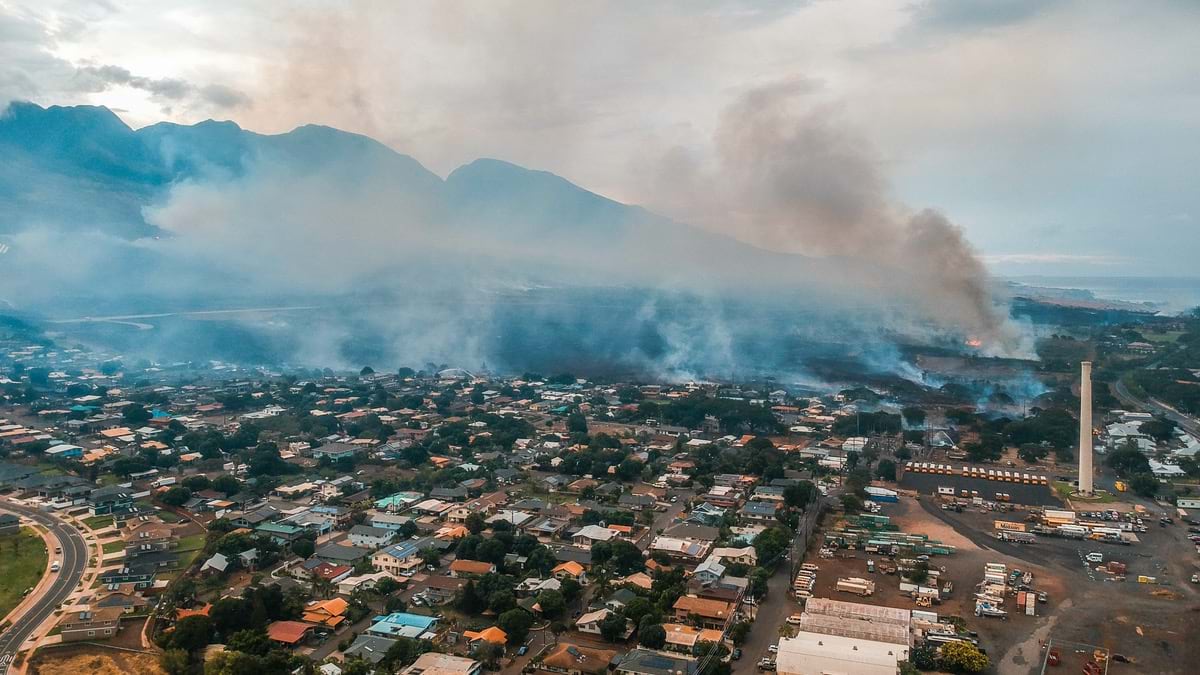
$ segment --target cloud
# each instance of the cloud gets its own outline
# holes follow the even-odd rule
[[[211,107],[221,110],[242,107],[250,103],[250,98],[244,93],[224,85],[212,84],[199,87],[178,78],[150,78],[135,75],[125,68],[112,65],[86,66],[77,68],[77,75],[85,81],[91,81],[90,90],[100,92],[114,86],[124,86],[145,91],[154,98],[172,102],[190,101],[207,103]]]

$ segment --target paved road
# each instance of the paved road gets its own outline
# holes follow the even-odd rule
[[[800,564],[804,561],[807,545],[815,535],[821,511],[833,503],[840,494],[840,489],[836,489],[831,495],[823,498],[806,509],[801,519],[787,559],[780,561],[768,582],[768,594],[758,606],[752,629],[746,641],[741,647],[743,654],[741,659],[732,663],[733,675],[746,675],[757,672],[757,664],[760,658],[773,656],[769,651],[770,645],[778,643],[779,630],[789,616],[802,612],[802,607],[792,594],[792,583]]]
[[[1122,380],[1118,379],[1112,388],[1115,396],[1125,404],[1129,404],[1160,415],[1175,422],[1186,431],[1196,436],[1200,436],[1200,422],[1169,407],[1153,399],[1141,399],[1133,395],[1127,388]]]
[[[50,560],[61,560],[62,566],[59,572],[50,572],[57,577],[45,590],[41,598],[27,608],[21,617],[7,630],[0,634],[0,675],[7,673],[12,662],[21,646],[46,619],[65,602],[81,581],[89,560],[87,544],[77,529],[48,513],[0,500],[0,509],[25,516],[47,527],[55,538],[59,541],[63,551],[61,555],[49,552]]]

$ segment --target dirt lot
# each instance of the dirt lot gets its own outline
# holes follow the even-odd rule
[[[1197,556],[1183,526],[1152,527],[1140,536],[1142,542],[1131,547],[1042,536],[1032,545],[1009,544],[993,538],[994,519],[1021,520],[1022,512],[1000,516],[994,512],[967,511],[962,514],[942,511],[927,497],[918,502],[905,498],[898,504],[886,505],[884,513],[905,531],[923,532],[960,548],[954,556],[934,558],[934,564],[947,566],[947,577],[955,582],[954,599],[936,608],[939,613],[963,615],[993,659],[993,673],[1037,673],[1042,659],[1041,643],[1050,638],[1102,646],[1132,659],[1132,664],[1112,663],[1109,673],[1190,673],[1200,658],[1200,643],[1184,637],[1200,607],[1200,589],[1187,581],[1196,568]],[[972,586],[981,579],[984,562],[999,562],[1034,573],[1033,586],[1048,593],[1050,602],[1038,606],[1041,617],[1015,615],[1015,603],[1005,603],[1011,614],[1007,621],[973,617]],[[1103,553],[1106,560],[1118,560],[1128,565],[1127,581],[1118,582],[1084,562],[1083,556],[1092,551]],[[884,605],[912,607],[885,579],[876,574],[880,588],[875,597]],[[1158,578],[1158,585],[1136,584],[1138,573]],[[818,577],[818,584],[837,581]],[[865,572],[865,560],[861,560],[859,571]]]
[[[30,663],[29,675],[122,675],[126,673],[136,673],[140,675],[164,675],[155,655],[119,651],[90,646],[82,645],[43,651]]]

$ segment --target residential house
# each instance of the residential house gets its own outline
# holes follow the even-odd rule
[[[450,564],[450,576],[457,578],[472,577],[476,577],[496,573],[496,568],[495,564],[487,562],[473,560],[457,559]]]
[[[664,536],[660,536],[653,539],[649,547],[650,553],[663,552],[675,562],[687,565],[693,565],[698,564],[707,557],[708,553],[711,549],[711,545],[707,542],[697,541],[691,541]]]
[[[454,599],[466,583],[465,579],[446,576],[430,575],[425,579],[425,596],[430,600],[431,604],[438,605],[446,604]]]
[[[266,536],[276,543],[282,546],[286,546],[303,537],[307,530],[305,528],[292,524],[277,522],[264,522],[253,529],[259,534]]]
[[[400,671],[400,675],[482,675],[482,663],[469,658],[435,652],[425,652],[412,664]]]
[[[680,656],[672,656],[660,651],[638,648],[627,653],[616,662],[615,671],[616,675],[696,675],[699,671],[699,660]]]
[[[59,621],[58,626],[62,642],[91,641],[108,639],[116,635],[120,628],[120,621],[124,613],[123,609],[119,607],[109,607],[95,608],[86,607],[66,613]]]
[[[692,614],[698,616],[703,627],[718,629],[723,629],[734,613],[735,607],[733,603],[687,595],[678,598],[673,606],[674,614],[677,623],[690,623],[689,618]]]
[[[168,551],[176,545],[177,541],[174,535],[174,530],[170,525],[159,522],[141,522],[126,530],[123,535],[124,548],[126,558],[133,558],[152,552]]]
[[[437,617],[419,615],[402,612],[397,612],[384,616],[376,617],[371,626],[367,629],[368,633],[390,637],[404,637],[412,639],[419,639],[424,635],[431,633],[436,629],[438,621]]]
[[[627,588],[621,588],[610,594],[605,601],[605,606],[614,612],[621,612],[631,601],[639,596],[631,590]]]
[[[480,631],[464,631],[463,636],[472,650],[483,644],[488,644],[497,645],[503,647],[507,641],[507,635],[503,630],[496,626],[492,626]]]
[[[349,596],[357,591],[373,589],[382,579],[393,579],[392,575],[384,571],[370,573],[356,576],[347,577],[338,583],[338,593]]]
[[[317,626],[297,621],[275,621],[268,625],[267,632],[268,637],[271,641],[289,648],[293,648],[303,643]]]
[[[388,652],[399,640],[370,634],[359,634],[353,643],[344,653],[345,659],[361,658],[371,665],[378,665],[386,656]]]
[[[404,541],[377,551],[372,555],[371,562],[374,569],[386,572],[396,576],[406,575],[421,565],[420,552],[414,541]]]
[[[733,563],[751,566],[752,567],[757,565],[757,556],[756,549],[752,546],[739,547],[741,548],[729,547],[718,547],[713,549],[711,555],[717,558],[727,564]]]
[[[634,494],[626,493],[619,496],[617,505],[635,511],[640,511],[654,508],[657,502],[655,498],[651,495],[643,494]]]
[[[590,546],[597,542],[607,542],[619,534],[614,530],[596,525],[586,525],[573,535],[573,542],[578,546]]]
[[[349,530],[349,538],[352,545],[358,547],[368,548],[373,550],[381,548],[391,542],[395,535],[394,531],[383,528],[378,528],[365,525],[356,525]]]
[[[467,489],[463,487],[434,487],[430,493],[430,497],[438,500],[450,502],[463,502],[468,498],[469,494]]]
[[[535,668],[540,671],[564,675],[606,675],[613,661],[617,655],[616,651],[579,646],[564,642],[559,642],[543,655],[540,661],[534,664]]]
[[[666,633],[666,639],[663,649],[696,657],[700,652],[700,648],[703,643],[722,643],[724,633],[720,630],[707,628],[699,629],[689,625],[674,623],[667,623],[662,625]]]
[[[605,607],[600,609],[583,614],[576,622],[576,629],[582,632],[597,635],[601,635],[601,624],[613,611]]]
[[[569,560],[554,567],[551,572],[552,576],[557,580],[561,582],[569,579],[576,581],[583,585],[586,585],[587,579],[585,568],[581,563],[575,561]]]
[[[367,524],[376,528],[387,529],[393,531],[398,531],[406,524],[413,521],[412,517],[388,513],[373,513],[368,516]]]
[[[344,598],[336,597],[331,599],[314,601],[307,603],[303,611],[302,620],[308,623],[316,624],[330,628],[336,628],[346,620],[346,613],[349,607],[349,603]]]
[[[134,504],[133,492],[129,489],[116,486],[106,486],[94,490],[88,498],[89,504],[88,509],[91,516],[115,514],[119,511],[124,511],[132,508]]]
[[[358,446],[345,443],[339,443],[335,442],[325,444],[313,449],[311,453],[313,458],[318,459],[326,457],[334,461],[341,459],[353,457],[358,449]]]
[[[764,524],[777,521],[777,515],[780,509],[780,503],[776,502],[762,501],[748,501],[739,511],[739,517],[745,521]]]
[[[726,569],[716,556],[711,556],[695,568],[692,578],[702,584],[712,584],[717,582],[724,576]]]
[[[20,520],[18,516],[12,514],[4,513],[0,515],[0,535],[5,535],[16,534],[20,529]]]

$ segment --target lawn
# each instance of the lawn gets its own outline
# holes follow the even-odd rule
[[[93,530],[102,529],[113,524],[114,520],[112,515],[97,515],[84,519],[83,522],[88,528]]]
[[[124,550],[124,541],[118,540],[117,541],[107,542],[102,545],[103,553],[108,554]]]
[[[180,521],[180,517],[173,512],[165,510],[159,510],[157,513],[159,519],[166,523],[171,524],[176,523]]]
[[[1100,504],[1111,503],[1117,501],[1116,496],[1106,492],[1098,492],[1093,497],[1085,498],[1074,494],[1075,487],[1069,483],[1058,481],[1054,481],[1054,489],[1062,500],[1070,500],[1074,503],[1083,504]]]
[[[188,569],[193,562],[202,552],[205,542],[205,533],[201,533],[180,538],[178,545],[174,551],[179,554],[178,568],[159,576],[163,578],[173,579],[177,576],[184,570]]]
[[[39,535],[29,528],[22,528],[19,534],[0,536],[0,569],[3,573],[0,577],[0,617],[7,615],[21,600],[25,590],[36,585],[45,571],[48,558],[45,544]]]

